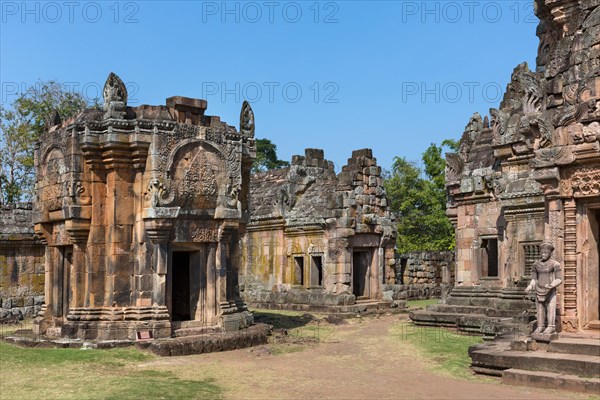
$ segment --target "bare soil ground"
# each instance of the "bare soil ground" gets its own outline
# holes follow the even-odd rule
[[[556,391],[505,386],[501,384],[499,379],[474,376],[462,380],[444,373],[433,372],[431,366],[437,362],[425,356],[412,344],[402,340],[390,333],[402,317],[388,315],[384,316],[349,320],[323,335],[318,343],[288,344],[277,342],[256,348],[193,356],[163,358],[139,364],[137,368],[169,371],[179,378],[189,380],[208,379],[223,389],[222,395],[228,399],[463,399],[548,399],[583,398],[579,395]]]

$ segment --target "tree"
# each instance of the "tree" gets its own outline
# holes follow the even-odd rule
[[[445,161],[442,155],[443,148],[432,143],[423,154],[424,175],[415,162],[411,162],[402,157],[395,157],[392,169],[385,181],[385,185],[391,211],[395,214],[398,226],[397,249],[400,253],[415,251],[435,251],[450,250],[454,248],[454,230],[445,213],[446,203],[445,178]],[[445,141],[441,144],[452,148],[456,143],[452,141]]]
[[[256,139],[256,145],[257,151],[256,158],[252,167],[252,172],[255,173],[278,168],[289,166],[289,162],[277,159],[276,149],[277,151],[276,145],[272,143],[269,139],[263,138],[265,139]]]
[[[84,108],[88,107],[89,103],[79,94],[66,91],[62,84],[53,81],[41,81],[32,86],[12,103],[10,108],[0,107],[0,203],[11,203],[21,201],[30,201],[32,196],[34,183],[33,152],[35,142],[43,131],[45,124],[57,111],[62,120],[68,119]]]

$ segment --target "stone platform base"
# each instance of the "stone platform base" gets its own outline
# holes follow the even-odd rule
[[[200,335],[152,340],[99,340],[89,341],[77,338],[73,339],[64,338],[56,339],[24,333],[20,333],[3,338],[6,342],[25,347],[54,348],[82,348],[105,349],[134,346],[161,356],[175,356],[197,354],[231,350],[266,344],[271,333],[271,326],[264,324],[257,324],[248,328],[233,332],[215,332],[205,333]]]
[[[600,393],[600,379],[596,378],[582,378],[572,375],[567,375],[556,373],[531,371],[515,369],[509,369],[502,372],[502,383],[509,385],[522,386],[542,388],[564,390],[581,393],[596,394]]]
[[[533,313],[534,303],[526,297],[524,289],[518,288],[490,288],[473,286],[475,287],[454,287],[445,300],[445,304],[430,305],[426,310],[418,310],[410,312],[410,317],[415,325],[455,327],[461,331],[469,333],[479,333],[489,340],[502,336],[515,336],[530,333],[530,320]]]
[[[349,316],[359,314],[372,314],[388,312],[395,312],[399,313],[408,311],[406,301],[402,300],[396,300],[392,301],[359,301],[354,304],[348,305],[340,305],[336,306],[332,305],[295,304],[267,303],[250,303],[249,307],[257,309],[284,310],[325,314],[344,315]]]
[[[504,382],[508,384],[551,388],[556,389],[574,390],[589,393],[599,393],[600,383],[600,336],[571,335],[559,334],[557,339],[548,342],[544,341],[539,342],[530,338],[521,338],[514,340],[499,340],[471,347],[468,352],[472,360],[472,369],[477,373],[502,377]]]
[[[257,324],[248,328],[233,332],[208,333],[196,336],[190,336],[137,342],[136,347],[150,351],[155,354],[162,356],[180,356],[232,350],[260,345],[268,343],[268,337],[271,333],[271,326],[264,324]]]
[[[537,333],[532,335],[532,339],[538,342],[549,343],[549,342],[557,340],[559,337],[558,333],[544,334],[546,333]]]

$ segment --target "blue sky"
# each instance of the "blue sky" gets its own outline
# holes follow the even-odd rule
[[[227,1],[111,1],[1,2],[0,73],[2,104],[10,103],[22,89],[40,79],[61,81],[90,98],[99,93],[109,72],[114,71],[129,85],[130,105],[163,104],[168,96],[178,95],[208,99],[208,112],[237,127],[242,99],[249,98],[256,115],[256,136],[270,138],[278,147],[279,157],[287,160],[307,147],[324,148],[326,157],[341,167],[354,149],[371,147],[381,166],[389,169],[395,155],[418,161],[431,142],[439,143],[446,138],[459,138],[473,111],[487,114],[489,107],[497,107],[514,66],[525,61],[534,69],[538,40],[535,34],[537,20],[533,15],[533,1],[265,1],[247,2]]]

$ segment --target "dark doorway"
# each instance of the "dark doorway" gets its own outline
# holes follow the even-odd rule
[[[296,256],[298,257],[294,257],[294,284],[297,285],[304,285],[304,258],[301,256]]]
[[[311,286],[322,286],[323,282],[322,260],[322,256],[311,256],[311,277],[310,275],[311,282]]]
[[[368,298],[370,293],[369,292],[369,281],[368,277],[369,271],[369,259],[367,251],[355,251],[353,254],[353,293],[357,298]]]
[[[191,320],[190,279],[190,252],[172,252],[172,270],[173,274],[172,283],[172,321],[182,321]]]
[[[483,239],[481,247],[481,259],[482,277],[498,277],[498,243],[497,239]]]

